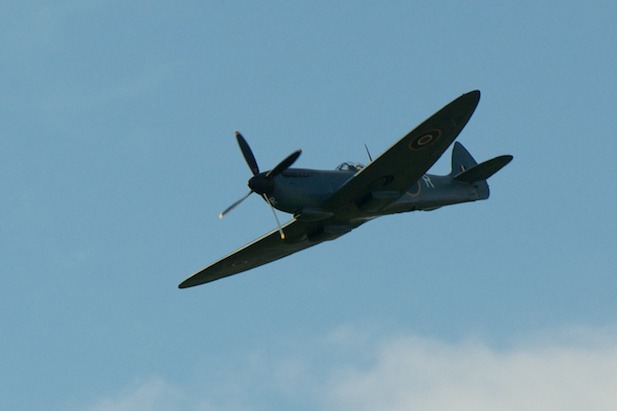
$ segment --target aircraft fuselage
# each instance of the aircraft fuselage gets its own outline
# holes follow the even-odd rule
[[[324,218],[332,213],[344,213],[348,219],[367,218],[372,218],[383,215],[419,210],[428,211],[447,205],[479,200],[488,198],[489,194],[488,184],[484,181],[469,183],[461,182],[454,179],[449,175],[442,176],[426,174],[403,194],[381,190],[375,190],[367,197],[346,205],[343,210],[339,209],[328,209],[324,205],[331,196],[336,192],[351,178],[355,175],[356,171],[325,170],[303,169],[298,168],[287,170],[275,178],[274,189],[269,199],[273,206],[279,210],[289,213],[301,218],[303,212],[312,213],[317,220],[319,212],[323,212]]]

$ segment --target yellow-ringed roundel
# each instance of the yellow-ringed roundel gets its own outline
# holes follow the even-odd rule
[[[421,188],[419,181],[415,183],[408,189],[408,194],[414,197],[418,196],[420,194]]]
[[[408,146],[410,150],[414,151],[421,150],[432,145],[439,140],[442,132],[438,129],[433,129],[423,133],[411,140]]]

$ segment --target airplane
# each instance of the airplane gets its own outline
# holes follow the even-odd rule
[[[455,143],[452,152],[452,171],[446,176],[425,174],[454,141],[471,117],[480,100],[480,90],[474,90],[455,99],[407,134],[381,155],[373,160],[367,148],[370,162],[366,165],[344,162],[334,170],[319,170],[290,167],[302,153],[297,149],[269,171],[261,171],[247,142],[240,132],[235,133],[240,150],[253,175],[248,181],[249,192],[221,213],[220,219],[253,193],[260,195],[270,207],[277,223],[277,228],[197,272],[179,284],[179,288],[187,288],[210,282],[249,270],[274,261],[323,242],[333,240],[380,216],[420,210],[429,211],[448,205],[487,199],[490,195],[487,179],[504,167],[514,158],[510,155],[503,155],[478,164],[460,142]],[[293,215],[293,219],[281,226],[274,208]]]

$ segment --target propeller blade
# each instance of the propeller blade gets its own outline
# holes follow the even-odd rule
[[[256,160],[250,147],[245,139],[238,130],[235,133],[236,138],[241,150],[244,157],[253,175],[259,174],[259,168],[257,164]]]
[[[246,140],[239,131],[235,131],[235,136],[243,156],[253,175],[248,184],[251,190],[241,198],[219,214],[219,220],[250,196],[254,192],[260,194],[265,200],[269,206],[275,218],[281,239],[285,239],[285,235],[282,229],[280,222],[273,206],[268,197],[267,193],[271,193],[274,188],[274,182],[272,179],[286,170],[298,159],[302,152],[300,148],[289,155],[282,161],[272,169],[266,173],[260,173],[259,167],[252,151]]]
[[[298,158],[302,154],[302,150],[298,149],[287,157],[265,175],[267,178],[274,177],[283,172],[291,166]]]
[[[264,193],[263,197],[270,207],[271,210],[275,218],[277,225],[278,230],[281,238],[283,240],[285,239],[285,235],[283,231],[279,220],[274,209],[274,208],[271,203],[267,196]]]
[[[222,219],[226,214],[232,210],[238,205],[244,201],[245,199],[249,197],[249,195],[253,193],[253,191],[251,190],[240,199],[234,203],[222,212],[219,215],[219,219]]]

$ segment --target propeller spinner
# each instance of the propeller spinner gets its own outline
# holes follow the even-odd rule
[[[236,131],[235,134],[238,144],[246,162],[253,175],[249,180],[248,184],[250,191],[241,198],[219,214],[220,220],[228,213],[250,196],[254,192],[262,196],[270,207],[276,220],[279,232],[282,239],[286,238],[284,234],[274,208],[270,202],[269,197],[274,191],[274,178],[289,168],[298,158],[302,152],[300,149],[293,152],[273,168],[266,172],[261,172],[251,149],[247,142],[240,132]]]

